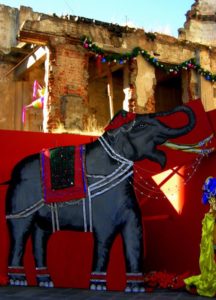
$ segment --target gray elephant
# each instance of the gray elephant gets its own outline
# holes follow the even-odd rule
[[[33,251],[37,273],[37,281],[39,286],[53,287],[53,283],[48,271],[46,262],[48,241],[53,231],[53,227],[58,230],[76,230],[80,231],[89,230],[93,232],[94,248],[90,288],[96,290],[106,290],[106,275],[110,252],[114,239],[119,233],[122,237],[125,259],[127,280],[125,291],[130,292],[144,292],[143,269],[143,238],[141,213],[133,187],[133,162],[148,159],[157,163],[163,168],[166,164],[166,155],[162,150],[158,150],[156,146],[164,144],[167,140],[185,135],[193,129],[196,122],[193,110],[186,106],[180,106],[169,112],[146,114],[136,114],[120,111],[114,118],[103,135],[95,141],[82,146],[84,153],[84,167],[87,186],[86,196],[74,202],[70,201],[54,204],[46,204],[43,199],[44,195],[41,183],[41,153],[26,157],[15,166],[10,180],[6,198],[6,212],[10,238],[9,269],[9,281],[11,285],[27,285],[23,264],[24,249],[28,238],[32,235]],[[171,128],[157,119],[158,116],[165,116],[183,111],[188,117],[187,125],[177,128]]]

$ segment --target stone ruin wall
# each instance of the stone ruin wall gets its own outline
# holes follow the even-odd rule
[[[193,42],[212,46],[216,46],[216,0],[196,0],[192,6],[191,10],[187,12],[186,17],[187,18],[183,28],[179,29],[179,38],[183,40],[189,40]]]
[[[81,133],[89,132],[95,128],[102,129],[110,117],[105,86],[106,77],[100,76],[100,72],[106,72],[104,65],[98,67],[94,57],[89,59],[89,54],[79,42],[82,35],[91,36],[93,40],[106,51],[118,51],[122,53],[129,51],[138,46],[152,54],[156,54],[157,59],[166,63],[178,64],[197,55],[203,67],[216,73],[215,65],[216,57],[215,49],[207,50],[205,46],[201,46],[198,55],[196,50],[196,45],[187,41],[156,33],[155,39],[151,41],[144,31],[139,29],[128,32],[122,32],[120,36],[115,31],[102,25],[88,24],[32,12],[31,8],[20,8],[20,20],[18,16],[18,10],[0,6],[0,22],[6,9],[10,12],[10,21],[7,25],[10,30],[10,42],[0,46],[0,50],[5,54],[15,43],[13,30],[15,19],[19,19],[19,26],[22,20],[27,20],[20,33],[20,42],[45,43],[49,50],[49,57],[47,57],[47,69],[33,69],[23,77],[21,83],[15,83],[16,97],[12,89],[7,87],[13,82],[12,73],[6,80],[1,76],[0,84],[4,95],[4,105],[8,107],[14,107],[14,97],[22,103],[29,101],[33,80],[39,78],[44,81],[47,76],[48,96],[46,103],[46,118],[39,111],[33,110],[28,112],[29,121],[25,128],[20,125],[19,118],[20,106],[15,110],[7,111],[7,124],[3,126],[1,122],[6,116],[0,114],[0,127],[6,129],[14,129],[55,132],[59,130],[63,132],[77,131]],[[124,97],[123,89],[131,83],[136,87],[136,112],[152,112],[155,108],[155,100],[154,95],[156,83],[155,68],[141,57],[137,57],[137,59],[127,64],[119,71],[113,72],[114,99],[121,99],[115,101],[116,109],[120,107]],[[192,71],[190,78],[187,71],[182,73],[183,82],[182,89],[183,102],[187,102],[190,97],[197,98],[202,97],[204,105],[207,110],[214,108],[212,83],[205,80]],[[0,74],[4,74],[3,69],[9,69],[14,65],[0,62]],[[122,71],[123,81],[114,75]],[[95,79],[89,85],[89,80],[95,77]],[[5,33],[0,30],[0,38]],[[27,81],[27,86],[22,87]],[[43,119],[45,120],[42,130]]]

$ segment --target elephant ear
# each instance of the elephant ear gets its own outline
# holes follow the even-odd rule
[[[107,131],[119,128],[125,124],[129,123],[135,119],[136,115],[135,113],[124,111],[126,110],[121,110],[116,114],[110,122],[105,128],[104,130]]]

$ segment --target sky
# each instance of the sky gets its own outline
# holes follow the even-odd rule
[[[185,14],[191,7],[195,0],[131,0],[110,0],[106,1],[92,0],[0,0],[0,4],[18,8],[22,5],[31,7],[36,12],[41,12],[49,14],[55,13],[59,16],[65,15],[67,14],[89,18],[110,23],[116,23],[123,26],[127,25],[132,27],[144,29],[147,32],[160,32],[177,37],[179,28],[183,27],[186,20]]]

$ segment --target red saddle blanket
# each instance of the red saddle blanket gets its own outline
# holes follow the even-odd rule
[[[46,203],[61,202],[75,200],[87,197],[86,196],[86,189],[84,169],[84,153],[83,146],[66,146],[49,149],[43,149],[41,152],[41,175],[44,199]]]

